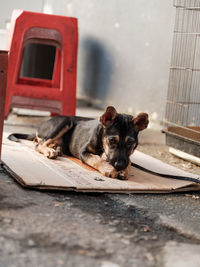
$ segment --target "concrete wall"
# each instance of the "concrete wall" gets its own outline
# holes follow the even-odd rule
[[[171,0],[162,1],[158,0],[82,0],[36,0],[32,1],[22,0],[8,0],[1,8],[0,15],[1,18],[0,22],[1,28],[6,13],[6,18],[10,17],[12,9],[16,7],[36,11],[45,11],[51,13],[77,17],[79,20],[79,44],[78,67],[78,93],[90,99],[98,106],[103,107],[107,105],[115,105],[120,111],[134,113],[141,111],[146,111],[150,113],[152,118],[158,121],[162,120],[164,113],[168,82],[170,57],[172,44],[172,37],[175,14],[175,9]]]
[[[43,0],[36,0],[32,1],[24,0],[5,0],[7,1],[2,1],[0,9],[0,50],[4,50],[6,49],[7,29],[9,25],[10,20],[13,9],[21,9],[36,12],[42,12],[43,10]]]
[[[6,24],[10,21],[10,19],[13,9],[21,9],[29,11],[40,12],[42,12],[43,8],[43,0],[35,0],[31,1],[27,0],[7,0],[3,1],[3,0],[2,1],[0,9],[0,29],[4,29],[6,28]]]
[[[93,102],[100,106],[104,106],[110,104],[114,105],[122,111],[136,113],[140,111],[146,111],[150,113],[153,118],[160,121],[163,117],[165,106],[166,96],[168,84],[170,58],[172,43],[172,37],[175,14],[175,10],[172,1],[149,0],[86,0],[82,1],[78,0],[45,0],[45,4],[51,7],[54,13],[58,14],[78,17],[79,21],[79,50],[78,73],[78,82],[79,92],[93,100]]]

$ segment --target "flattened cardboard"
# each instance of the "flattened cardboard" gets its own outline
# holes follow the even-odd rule
[[[81,163],[79,160],[71,157],[60,157],[54,160],[49,159],[35,151],[33,143],[29,141],[23,141],[18,143],[12,142],[7,139],[7,135],[5,132],[3,140],[2,160],[7,169],[16,180],[22,185],[29,188],[46,189],[62,190],[86,192],[135,193],[157,193],[174,192],[196,190],[200,190],[200,185],[192,182],[163,178],[143,171],[136,168],[132,167],[129,179],[125,181],[105,177],[97,171],[86,165]],[[158,172],[176,175],[183,175],[183,172],[175,168],[161,162],[140,152],[136,151],[135,155],[131,159],[136,163],[150,169],[155,170]],[[184,175],[188,174],[191,178],[190,174],[184,172]]]

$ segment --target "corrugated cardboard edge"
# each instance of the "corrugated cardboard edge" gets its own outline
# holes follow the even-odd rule
[[[65,187],[57,186],[59,187],[54,186],[50,186],[39,184],[32,185],[28,185],[24,183],[23,179],[9,168],[4,162],[2,162],[7,172],[23,187],[27,189],[33,189],[46,191],[44,190],[55,190],[72,192],[73,191],[77,192],[90,193],[95,193],[93,192],[100,193],[120,193],[124,194],[139,193],[155,193],[159,194],[168,193],[185,192],[192,191],[198,191],[200,190],[200,186],[197,184],[191,183],[190,185],[176,189],[168,190],[125,190],[127,191],[121,190],[109,190],[111,189],[105,190],[91,190],[93,189],[87,190],[81,190],[74,187]]]

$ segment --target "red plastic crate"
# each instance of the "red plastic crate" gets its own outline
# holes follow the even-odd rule
[[[42,110],[46,110],[54,113],[58,113],[64,115],[75,115],[76,101],[77,52],[78,42],[78,38],[77,19],[75,18],[54,15],[50,15],[19,10],[15,10],[12,15],[11,24],[8,41],[9,58],[8,75],[5,111],[6,118],[13,107],[17,107]],[[44,79],[29,77],[22,77],[20,73],[24,55],[24,51],[28,44],[34,44],[38,44],[54,46],[56,48],[52,79]]]

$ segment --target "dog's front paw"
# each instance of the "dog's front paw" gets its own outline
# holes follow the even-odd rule
[[[56,149],[51,148],[47,148],[47,150],[46,148],[44,154],[47,158],[52,159],[56,159],[57,158],[59,154],[58,151],[54,150]]]
[[[40,143],[35,146],[35,150],[45,155],[47,158],[52,159],[56,159],[58,157],[59,153],[58,151],[52,148],[50,148],[46,146],[41,143],[40,145]]]
[[[128,175],[127,175],[126,171],[118,171],[114,169],[112,172],[108,173],[108,175],[105,175],[111,178],[116,178],[122,180],[127,180],[128,179]]]
[[[56,145],[56,144],[53,143],[49,145],[48,148],[50,148],[57,152],[57,156],[62,156],[63,155],[61,146]]]
[[[128,176],[128,172],[125,170],[121,171],[117,171],[114,167],[107,162],[106,161],[102,161],[101,164],[99,171],[104,175],[107,177],[111,178],[115,178],[123,180],[126,180]]]
[[[108,177],[111,178],[119,178],[118,172],[113,168],[110,168],[110,171],[109,169],[105,170],[103,174]]]
[[[117,173],[117,177],[115,177],[121,180],[128,180],[128,175],[126,171],[127,170],[122,170],[124,171],[118,171]]]
[[[131,162],[129,162],[129,164],[126,169],[119,171],[118,171],[111,165],[107,162],[106,161],[102,161],[101,164],[101,166],[99,170],[102,174],[108,177],[112,178],[116,178],[122,180],[128,180],[128,177],[130,173],[131,166]]]
[[[130,173],[131,167],[131,162],[129,162],[129,164],[127,168],[123,170],[118,172],[118,177],[119,175],[118,179],[124,180],[128,180],[128,177]]]
[[[102,159],[98,169],[104,176],[112,178],[116,178],[117,177],[115,168],[107,162],[103,160]]]

